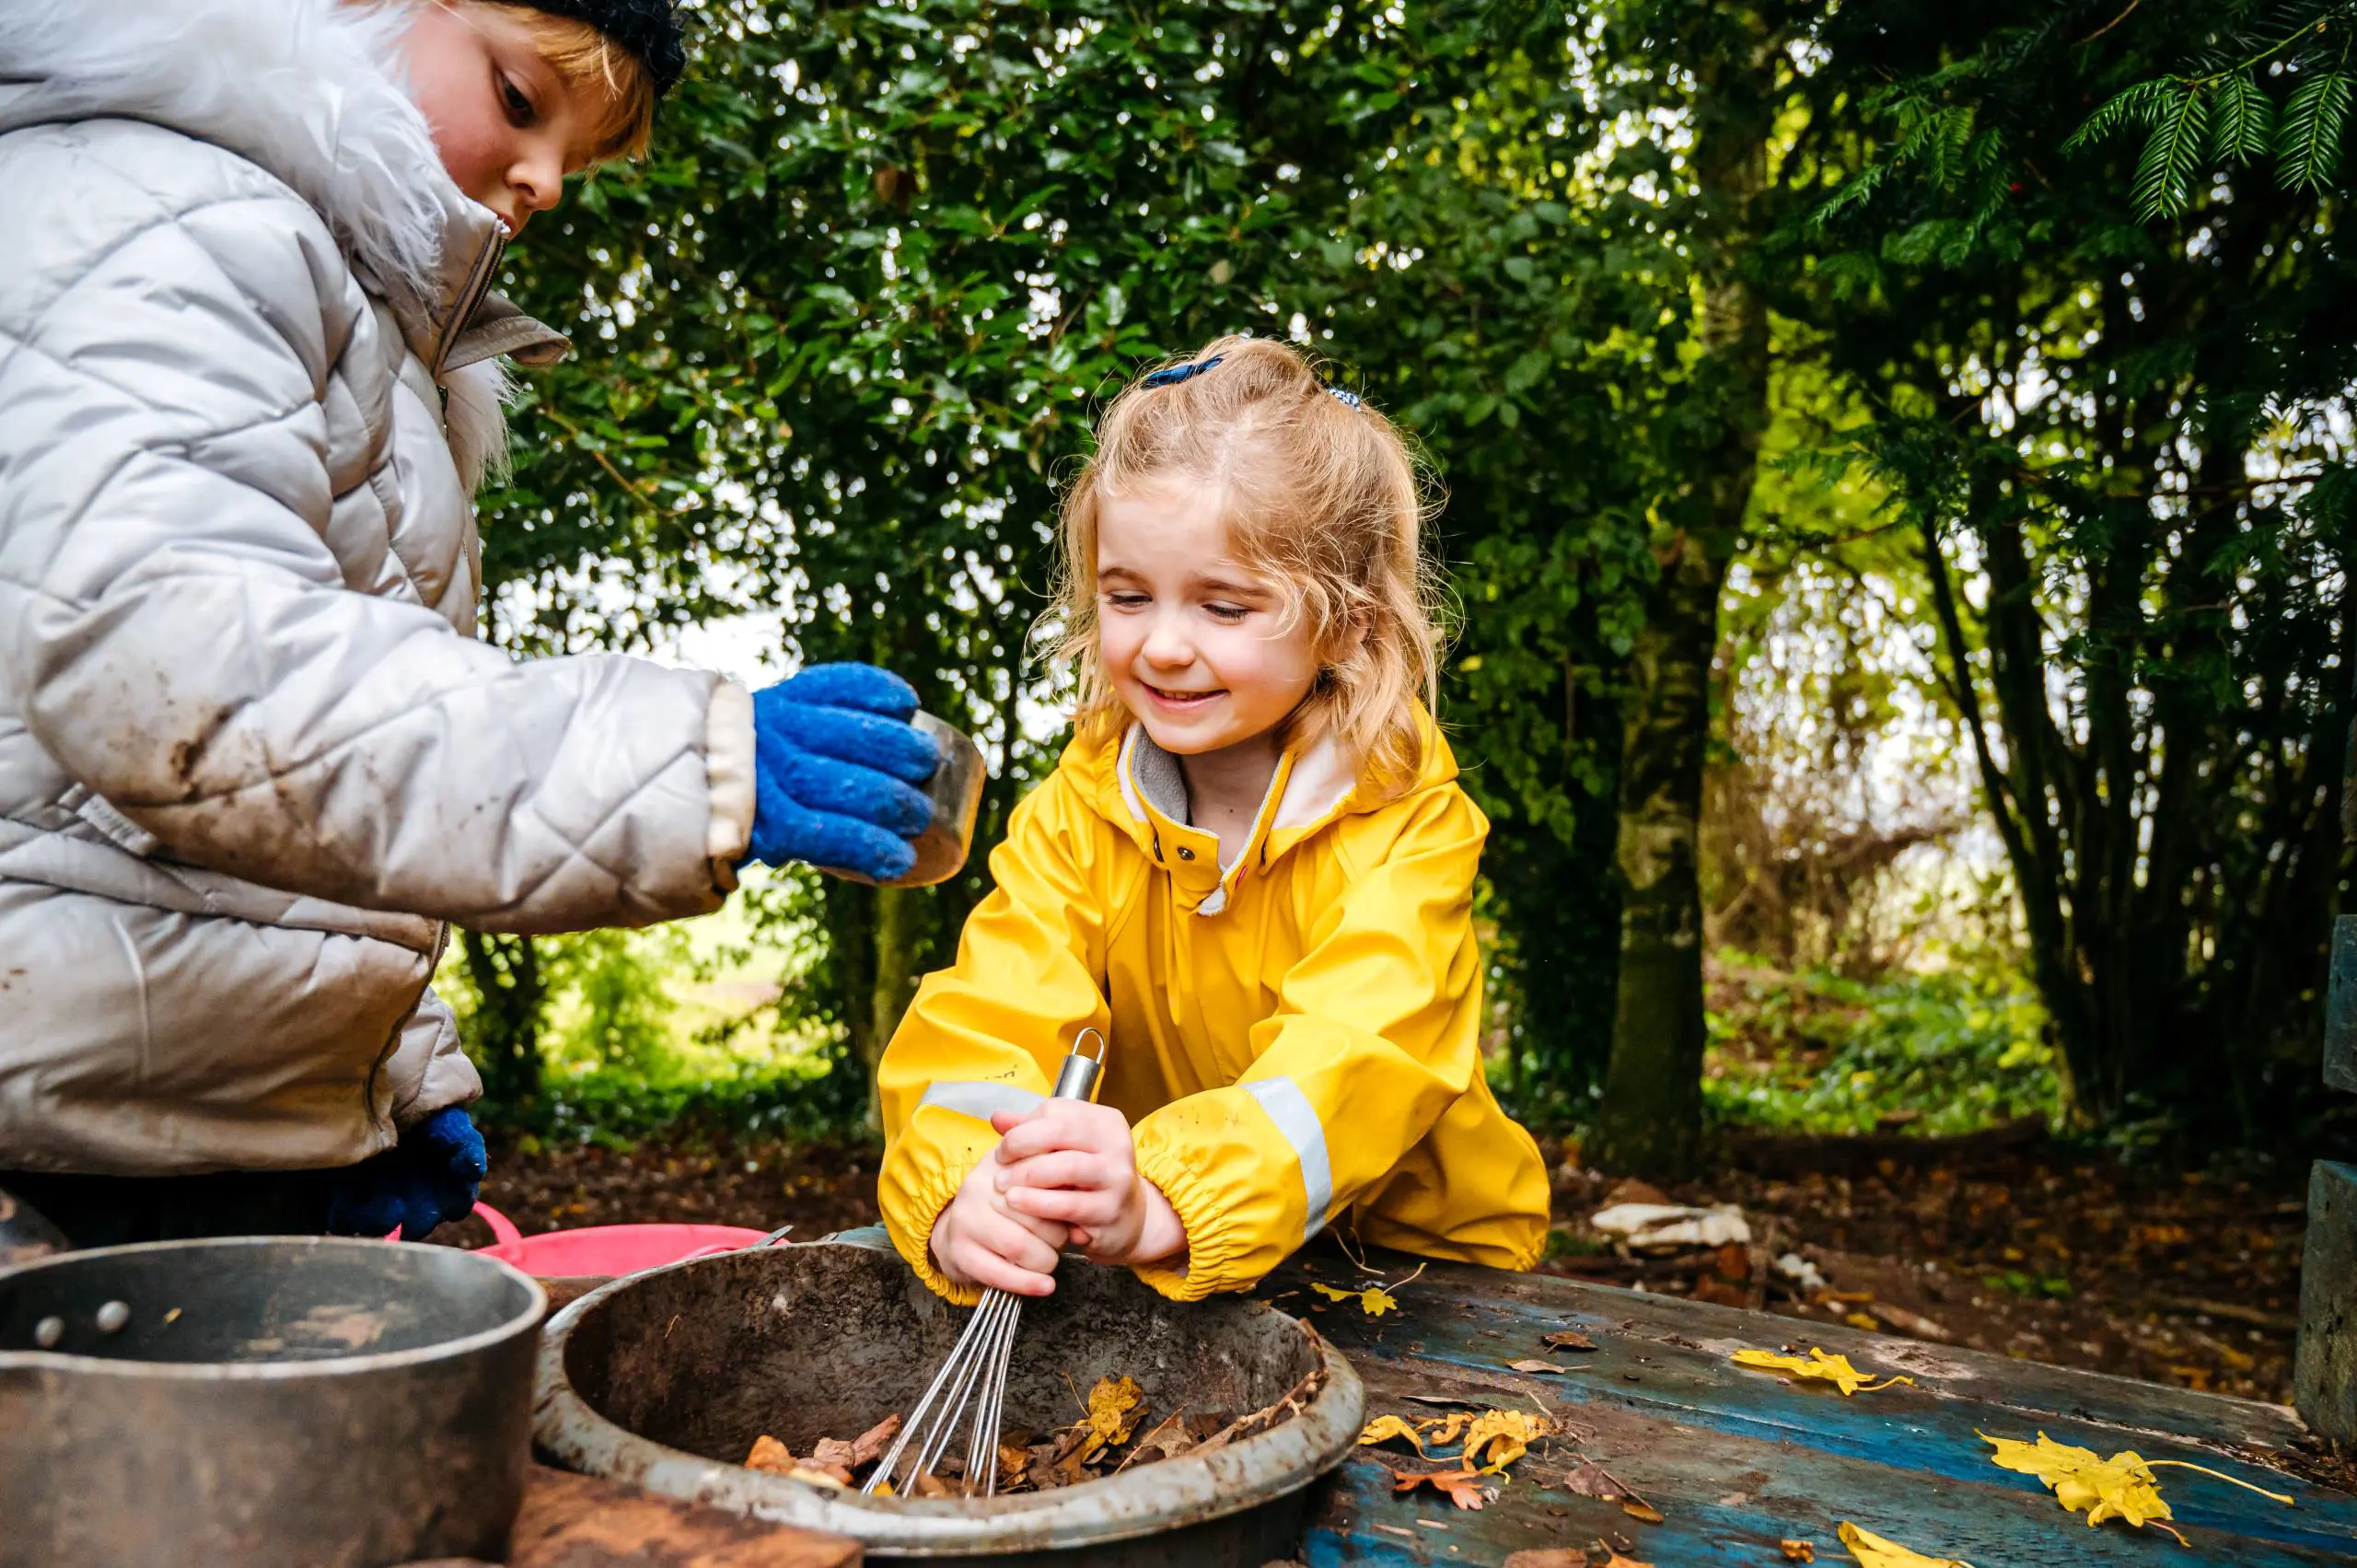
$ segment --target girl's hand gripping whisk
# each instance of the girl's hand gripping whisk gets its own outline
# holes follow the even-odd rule
[[[962,1426],[970,1431],[963,1468],[964,1494],[994,1495],[998,1467],[998,1437],[1011,1353],[1024,1295],[1050,1294],[1057,1248],[1066,1227],[1007,1210],[997,1190],[993,1159],[978,1167],[983,1186],[970,1179],[934,1229],[934,1258],[953,1279],[953,1256],[969,1271],[964,1278],[989,1285],[960,1338],[862,1491],[872,1494],[888,1482],[905,1494],[919,1477],[932,1474]],[[1060,1071],[1052,1098],[1090,1102],[1101,1073],[1107,1043],[1092,1028],[1082,1031]],[[983,1238],[1007,1242],[1021,1260],[1011,1260]],[[1081,1047],[1094,1037],[1098,1054],[1086,1056]],[[952,1219],[960,1204],[968,1205],[962,1227]],[[1001,1221],[1022,1234],[1017,1238],[990,1223]],[[1009,1287],[992,1284],[993,1272],[1014,1282]]]

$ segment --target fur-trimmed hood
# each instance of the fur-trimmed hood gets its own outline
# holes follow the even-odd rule
[[[500,451],[498,354],[539,363],[563,354],[563,340],[483,291],[504,243],[498,216],[463,194],[442,166],[428,127],[393,67],[408,0],[9,0],[7,24],[0,32],[0,134],[34,124],[99,118],[141,120],[215,144],[270,171],[320,213],[365,283],[387,299],[412,349],[452,393],[451,436],[470,482]]]

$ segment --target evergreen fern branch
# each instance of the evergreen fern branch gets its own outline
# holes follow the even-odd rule
[[[2140,215],[2148,219],[2182,214],[2190,200],[2193,177],[2209,129],[2208,95],[2190,84],[2156,119],[2139,162],[2132,195]]]
[[[2075,132],[2061,145],[2064,152],[2075,152],[2130,124],[2154,124],[2172,95],[2183,89],[2178,77],[2157,77],[2131,85],[2096,108]]]
[[[2273,102],[2247,75],[2226,75],[2218,79],[2212,143],[2213,156],[2220,160],[2244,162],[2266,155],[2272,144],[2274,126]]]
[[[2276,144],[2282,183],[2293,189],[2319,190],[2328,181],[2339,161],[2342,132],[2351,99],[2351,77],[2339,71],[2318,74],[2302,84],[2288,101],[2277,128]]]

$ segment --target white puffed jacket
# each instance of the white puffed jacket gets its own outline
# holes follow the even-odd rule
[[[716,908],[753,817],[751,702],[740,686],[624,656],[586,656],[518,663],[475,637],[480,556],[470,490],[502,448],[499,356],[554,356],[563,341],[488,292],[501,251],[498,220],[455,188],[393,72],[401,8],[296,0],[10,0],[0,33],[0,1167],[137,1174],[343,1166],[390,1145],[399,1129],[481,1088],[428,982],[451,923],[517,933],[644,923]]]

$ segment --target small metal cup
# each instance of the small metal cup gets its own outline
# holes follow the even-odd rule
[[[908,873],[881,882],[849,871],[836,873],[850,880],[888,887],[929,886],[946,880],[963,869],[970,854],[986,774],[985,760],[968,735],[928,713],[919,712],[910,721],[918,730],[936,741],[943,760],[925,787],[933,813],[925,830],[913,842],[917,858]]]

